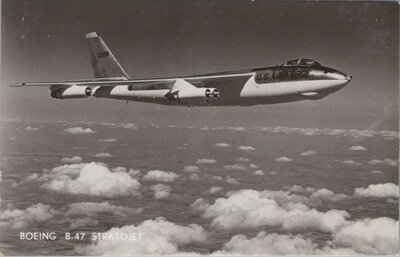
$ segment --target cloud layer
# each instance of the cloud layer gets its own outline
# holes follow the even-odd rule
[[[191,243],[202,242],[206,240],[207,234],[201,226],[194,224],[183,226],[172,223],[161,217],[154,220],[147,220],[136,226],[134,225],[125,226],[120,228],[112,228],[105,233],[109,234],[136,233],[141,233],[141,240],[136,241],[128,240],[99,240],[88,246],[80,247],[76,248],[78,253],[86,255],[168,255],[181,253],[179,247],[187,245]]]

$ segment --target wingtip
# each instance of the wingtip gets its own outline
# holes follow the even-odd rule
[[[18,84],[14,84],[9,87],[20,87],[25,86],[25,83],[16,83]]]
[[[93,38],[98,37],[100,36],[96,33],[98,32],[91,32],[86,34],[86,38]]]

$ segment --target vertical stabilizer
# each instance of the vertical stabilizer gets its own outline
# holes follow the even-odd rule
[[[85,35],[88,42],[89,50],[95,79],[96,78],[119,77],[124,77],[130,80],[130,78],[125,72],[116,59],[112,53],[102,39],[96,32],[92,32]]]

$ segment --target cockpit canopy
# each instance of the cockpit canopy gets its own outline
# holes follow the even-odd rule
[[[310,59],[297,59],[293,60],[290,60],[283,64],[283,66],[322,66],[321,64],[314,60]]]

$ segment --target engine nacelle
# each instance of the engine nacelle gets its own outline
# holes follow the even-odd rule
[[[49,88],[51,96],[52,97],[58,99],[67,99],[86,98],[90,96],[91,96],[92,91],[90,87],[78,86],[75,85],[68,87],[52,86]]]
[[[177,93],[177,97],[181,100],[198,99],[215,99],[219,98],[220,93],[219,93],[218,89],[214,88],[197,88],[193,87],[195,88],[182,89]]]

